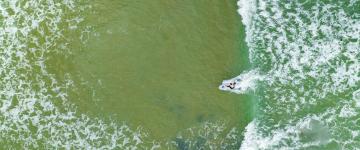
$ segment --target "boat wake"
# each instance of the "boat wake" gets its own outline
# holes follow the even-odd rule
[[[265,80],[265,76],[258,74],[260,73],[256,70],[253,70],[243,73],[236,77],[228,80],[224,80],[220,86],[219,85],[219,89],[224,91],[228,91],[239,94],[243,94],[247,92],[252,90],[253,92],[255,89],[256,84],[258,81],[262,81]]]

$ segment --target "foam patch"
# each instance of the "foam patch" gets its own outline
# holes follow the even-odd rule
[[[79,24],[83,19],[80,14],[90,8],[80,1],[66,0],[59,1],[51,0],[43,1],[31,0],[27,1],[12,0],[10,1],[0,1],[0,22],[1,26],[0,35],[0,51],[1,55],[0,60],[0,123],[1,149],[8,149],[20,148],[41,149],[131,149],[140,147],[146,134],[139,129],[132,129],[126,125],[117,124],[110,122],[106,122],[97,118],[92,118],[76,112],[76,107],[71,104],[67,92],[71,90],[74,85],[70,74],[63,74],[64,80],[57,80],[54,75],[50,74],[45,63],[47,54],[52,53],[56,53],[64,55],[68,55],[71,51],[67,48],[68,42],[64,36],[65,30],[76,32],[81,32]]]
[[[260,99],[257,119],[250,123],[246,129],[245,137],[241,149],[291,149],[326,148],[330,145],[345,149],[353,149],[360,146],[360,142],[357,132],[360,128],[357,119],[359,112],[353,100],[357,99],[355,90],[360,88],[360,14],[359,9],[360,1],[356,0],[348,1],[293,1],[289,2],[275,1],[265,1],[241,0],[239,10],[241,16],[246,27],[247,41],[250,53],[250,59],[253,67],[259,69],[259,74],[267,75],[258,92]],[[301,127],[308,123],[309,119],[318,121],[321,128],[318,132]],[[329,136],[323,139],[312,139],[308,134],[318,135],[324,133]]]

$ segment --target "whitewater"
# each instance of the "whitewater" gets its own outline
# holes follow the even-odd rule
[[[92,27],[83,25],[85,17],[80,15],[92,8],[88,1],[63,0],[59,1],[51,0],[44,1],[34,0],[23,1],[17,0],[9,1],[0,1],[0,65],[0,128],[1,148],[8,149],[26,148],[31,149],[160,149],[166,147],[172,148],[184,144],[191,148],[197,148],[198,144],[195,140],[200,136],[209,139],[203,146],[207,149],[224,149],[238,147],[243,150],[254,149],[356,149],[360,147],[360,25],[360,0],[338,1],[306,0],[285,1],[243,0],[238,1],[240,15],[246,30],[246,40],[249,50],[249,57],[252,65],[251,69],[232,79],[224,81],[219,89],[240,94],[254,93],[257,105],[255,119],[247,125],[241,147],[238,140],[241,133],[235,128],[227,132],[223,123],[206,123],[202,126],[185,131],[178,136],[184,143],[173,141],[160,141],[145,140],[148,135],[140,129],[79,113],[69,99],[69,93],[76,89],[75,77],[68,73],[52,74],[47,64],[53,56],[68,57],[72,55],[68,43],[75,39],[85,43]],[[226,139],[218,141],[219,134],[226,134]],[[70,39],[71,35],[80,35]],[[193,129],[199,132],[194,134]]]
[[[239,146],[241,133],[235,128],[228,130],[225,122],[206,122],[200,125],[179,132],[176,138],[164,141],[156,141],[150,138],[147,132],[140,127],[134,127],[127,124],[116,122],[109,117],[99,118],[85,114],[79,110],[71,98],[71,93],[77,93],[81,83],[76,83],[78,76],[70,73],[60,64],[56,64],[57,61],[61,63],[78,51],[70,45],[77,42],[86,46],[89,36],[98,36],[98,32],[93,29],[92,24],[86,23],[86,14],[93,11],[93,6],[91,2],[86,0],[30,0],[26,1],[18,0],[10,0],[8,1],[0,1],[0,22],[1,26],[0,33],[0,79],[0,149],[167,149],[184,148],[195,149],[199,148],[208,149],[227,149]],[[96,101],[96,99],[86,99],[90,101]],[[218,138],[224,136],[224,140]]]
[[[239,8],[239,13],[242,17],[242,21],[246,28],[246,41],[249,48],[249,56],[253,69],[239,76],[243,76],[254,70],[258,72],[251,77],[259,76],[262,80],[250,79],[252,84],[247,91],[239,91],[235,89],[222,89],[238,93],[254,92],[257,98],[256,117],[246,128],[241,146],[241,150],[263,149],[360,149],[360,118],[359,114],[360,84],[360,0],[340,1],[333,1],[311,0],[303,1],[297,0],[291,1],[241,0],[238,2]],[[222,84],[228,85],[227,79]]]
[[[69,56],[71,52],[68,48],[68,40],[66,31],[77,32],[83,32],[87,30],[77,27],[84,19],[78,15],[92,7],[81,1],[66,0],[58,2],[54,0],[40,1],[34,0],[24,1],[12,0],[10,1],[0,1],[0,21],[1,26],[0,35],[0,51],[1,55],[0,62],[0,75],[1,79],[0,84],[0,127],[1,149],[73,149],[112,149],[116,148],[127,149],[133,149],[137,147],[141,147],[142,139],[147,134],[143,134],[140,129],[132,129],[126,125],[121,125],[85,115],[77,113],[75,106],[69,102],[68,94],[74,87],[74,83],[70,74],[66,73],[58,75],[49,73],[46,62],[50,59],[52,54],[56,54],[58,58]],[[63,80],[56,80],[60,77]],[[76,38],[84,38],[81,36]]]

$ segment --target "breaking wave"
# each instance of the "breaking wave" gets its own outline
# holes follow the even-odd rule
[[[277,149],[336,148],[351,149],[360,147],[360,113],[360,21],[360,0],[340,1],[291,1],[287,2],[258,0],[239,0],[239,10],[246,28],[246,39],[249,49],[252,66],[262,77],[256,84],[247,84],[246,89],[254,89],[259,99],[256,118],[248,125],[240,149]],[[75,88],[75,84],[70,73],[54,74],[50,73],[48,63],[53,55],[65,57],[71,54],[69,35],[79,35],[79,41],[86,42],[84,38],[89,31],[89,27],[82,25],[84,17],[79,15],[92,8],[86,1],[64,0],[59,1],[51,0],[32,0],[26,1],[13,0],[9,1],[0,1],[0,54],[0,114],[0,147],[4,149],[26,148],[31,149],[129,149],[141,148],[146,149],[161,147],[158,143],[144,141],[148,135],[140,129],[103,120],[78,113],[69,99],[68,93]],[[169,147],[186,148],[233,149],[240,146],[242,138],[235,128],[227,132],[222,123],[206,123],[198,128],[191,128],[181,133],[175,140],[168,143]],[[224,139],[219,139],[220,134],[225,135]]]
[[[239,0],[239,11],[246,27],[247,41],[250,53],[250,58],[253,68],[259,69],[261,74],[266,74],[266,79],[257,84],[258,108],[256,117],[246,128],[245,137],[240,149],[280,149],[331,148],[354,149],[360,147],[359,105],[360,73],[360,0],[340,1],[307,0],[283,1],[249,0]]]

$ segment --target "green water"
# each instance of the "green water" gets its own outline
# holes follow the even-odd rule
[[[357,149],[360,145],[359,109],[360,105],[360,43],[359,12],[360,0],[342,1],[330,0],[300,1],[240,0],[238,4],[246,31],[247,48],[244,42],[244,28],[240,23],[241,18],[236,12],[236,1],[166,0],[139,1],[129,0],[5,0],[0,2],[0,123],[0,149],[177,149],[181,150],[204,149],[325,149]],[[232,78],[242,72],[235,80],[242,85],[230,91],[236,92],[243,91],[243,86],[257,84],[243,96],[222,92],[217,89],[222,80]],[[249,73],[260,78],[244,80]],[[250,54],[250,68],[247,50]]]
[[[134,127],[141,126],[153,139],[163,139],[174,138],[176,134],[189,128],[198,126],[206,122],[225,122],[228,128],[237,127],[241,130],[250,121],[251,105],[249,95],[241,96],[220,91],[216,88],[222,80],[230,77],[249,67],[247,51],[244,40],[244,30],[238,14],[235,0],[221,1],[165,0],[141,1],[129,0],[105,0],[92,2],[92,12],[88,13],[83,24],[90,24],[93,28],[88,37],[88,42],[84,46],[78,41],[69,44],[73,51],[73,56],[66,58],[56,58],[50,64],[57,65],[55,72],[64,70],[76,77],[77,88],[71,95],[71,100],[78,108],[79,112],[106,119],[110,118],[119,123],[125,122]]]

